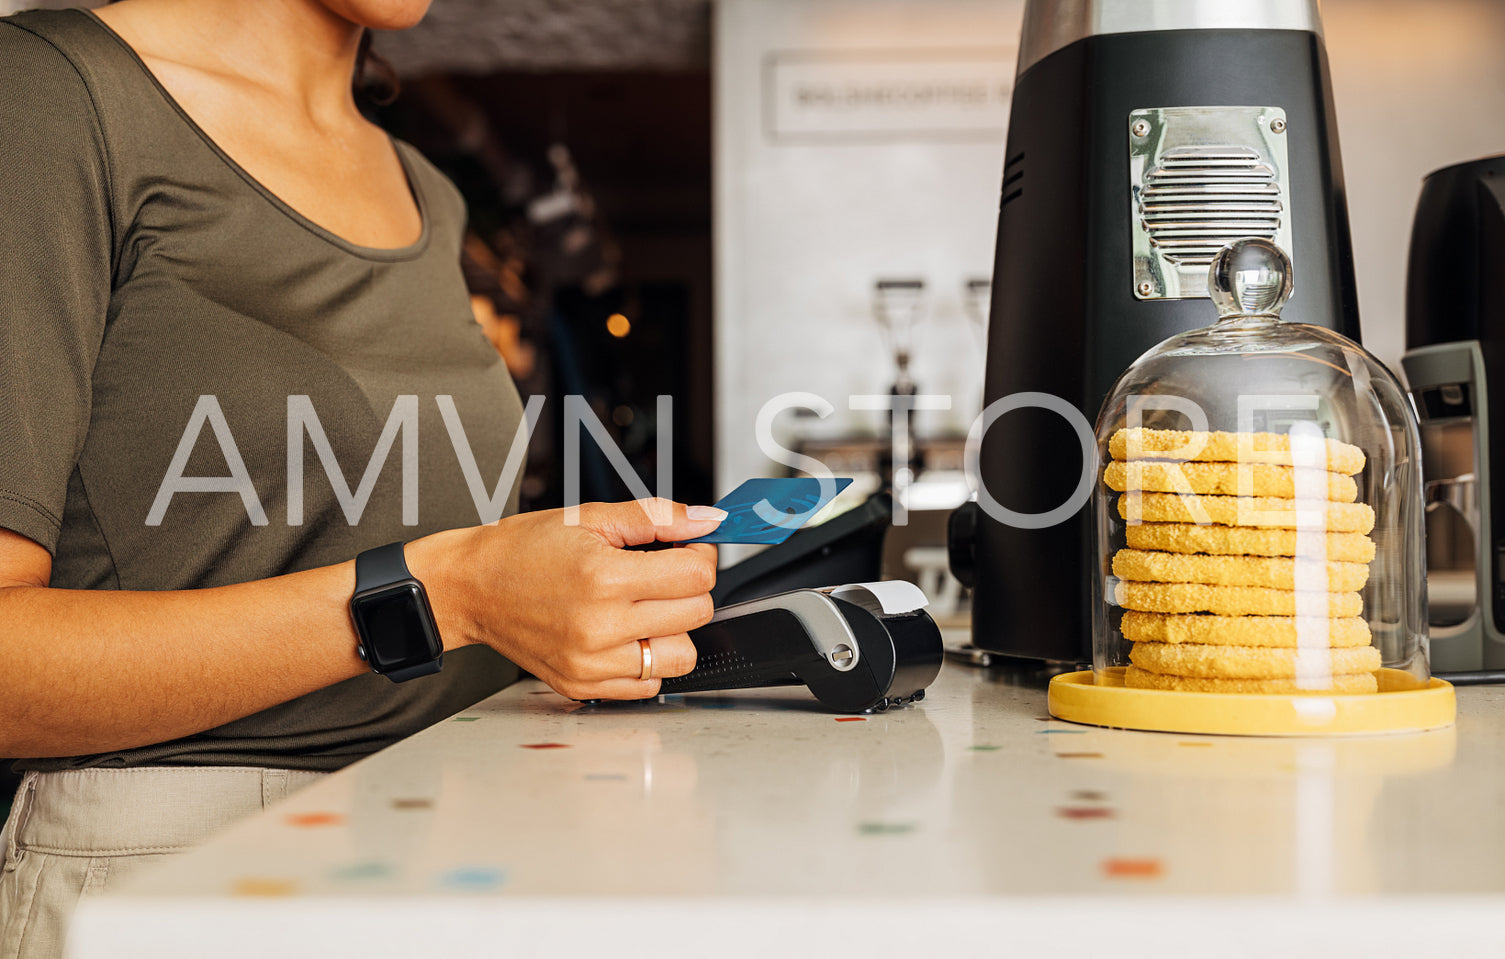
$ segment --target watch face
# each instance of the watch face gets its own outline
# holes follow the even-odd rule
[[[413,582],[395,584],[379,590],[357,596],[351,605],[356,625],[372,667],[381,672],[409,667],[432,661],[443,651],[421,586]]]

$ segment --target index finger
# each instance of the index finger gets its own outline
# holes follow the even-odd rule
[[[609,504],[590,504],[582,508],[582,525],[593,530],[614,547],[648,544],[654,542],[675,543],[697,538],[715,531],[727,514],[716,507],[692,506],[659,498]]]

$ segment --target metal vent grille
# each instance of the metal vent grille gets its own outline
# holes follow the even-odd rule
[[[1135,294],[1140,299],[1206,296],[1206,273],[1213,257],[1224,245],[1239,238],[1257,236],[1276,242],[1290,255],[1289,202],[1285,180],[1285,121],[1283,110],[1266,107],[1198,107],[1134,111],[1130,116],[1130,144]]]
[[[1280,229],[1283,207],[1274,169],[1262,162],[1257,151],[1236,147],[1179,150],[1162,156],[1160,164],[1150,171],[1140,195],[1140,214],[1152,248],[1177,265],[1207,269],[1219,248],[1239,238],[1255,236],[1273,240]]]

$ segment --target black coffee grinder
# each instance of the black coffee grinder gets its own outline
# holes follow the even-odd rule
[[[1505,439],[1494,435],[1494,428],[1505,423],[1505,300],[1496,289],[1505,273],[1505,155],[1445,167],[1425,177],[1413,225],[1406,302],[1407,352],[1401,360],[1421,425],[1426,505],[1431,666],[1434,673],[1505,669],[1505,454]]]
[[[989,406],[1026,392],[1064,399],[1090,426],[1111,384],[1131,362],[1167,336],[1207,324],[1207,271],[1216,250],[1234,239],[1253,235],[1272,240],[1293,259],[1300,279],[1283,315],[1291,321],[1325,326],[1357,339],[1359,330],[1348,224],[1327,62],[1316,0],[1191,0],[1127,3],[1116,0],[1027,0],[1005,158],[989,332],[985,397]],[[1090,661],[1091,530],[1086,507],[1042,529],[1004,522],[974,501],[952,515],[952,571],[974,590],[973,643],[984,650],[1031,659],[1073,663]],[[1036,402],[999,415],[982,437],[978,479],[996,504],[1019,514],[1047,514],[1072,498],[1086,465],[1077,426]]]

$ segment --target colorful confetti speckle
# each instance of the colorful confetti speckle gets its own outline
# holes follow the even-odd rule
[[[913,823],[889,822],[863,822],[858,825],[859,834],[866,836],[895,835],[907,834],[914,831],[917,826]]]
[[[1113,818],[1117,812],[1109,807],[1098,807],[1058,807],[1056,811],[1057,816],[1068,819],[1076,820]]]
[[[294,895],[297,889],[297,883],[291,880],[262,878],[242,878],[234,881],[232,885],[232,895],[248,897],[282,897]]]
[[[489,866],[462,866],[442,874],[438,879],[438,885],[445,888],[472,891],[481,891],[498,888],[505,883],[506,875],[502,869]]]
[[[335,880],[346,881],[355,881],[385,878],[393,875],[393,869],[387,863],[376,861],[353,864],[334,870],[332,876]]]
[[[1154,858],[1111,858],[1103,861],[1102,868],[1108,878],[1156,879],[1162,876],[1164,870],[1161,860]]]
[[[295,827],[306,828],[343,825],[346,818],[340,814],[328,812],[312,812],[288,814],[284,819],[287,824]]]

